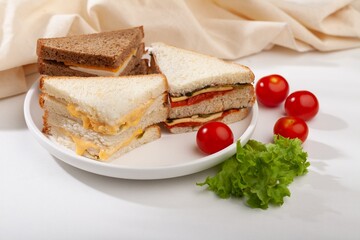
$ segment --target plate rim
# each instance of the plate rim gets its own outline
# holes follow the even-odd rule
[[[70,150],[52,141],[39,130],[31,116],[31,110],[30,108],[34,95],[40,93],[38,87],[39,83],[37,79],[33,84],[26,94],[23,107],[25,121],[28,128],[39,144],[43,146],[51,155],[64,162],[74,167],[100,175],[124,179],[145,180],[150,180],[172,178],[193,174],[207,169],[219,164],[231,156],[236,153],[236,145],[239,139],[242,146],[245,145],[252,135],[255,129],[258,119],[258,114],[259,108],[256,100],[250,111],[249,115],[251,115],[250,123],[240,137],[232,144],[219,152],[199,158],[189,162],[178,164],[143,168],[117,165],[114,165],[108,162],[104,162],[98,161],[77,155]]]

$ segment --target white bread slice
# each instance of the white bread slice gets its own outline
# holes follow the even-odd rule
[[[99,149],[95,148],[90,148],[85,151],[83,155],[85,157],[97,160],[103,160],[110,161],[117,158],[134,149],[144,144],[148,143],[157,139],[161,137],[160,127],[156,125],[152,125],[145,129],[143,134],[138,138],[133,139],[130,143],[123,147],[119,149],[107,159],[99,159]],[[51,139],[68,148],[74,151],[76,150],[76,146],[73,140],[68,135],[64,134],[64,132],[61,128],[55,127],[51,127],[49,134],[51,135]]]
[[[48,96],[47,94],[43,94],[40,96],[40,100],[42,107],[45,111],[44,124],[44,128],[46,129],[48,125],[62,126],[73,125],[76,123],[77,125],[76,131],[80,132],[84,135],[90,132],[98,137],[112,140],[104,140],[100,142],[104,143],[109,141],[111,146],[111,142],[116,141],[117,137],[125,131],[133,131],[138,128],[144,129],[148,126],[158,123],[163,122],[167,118],[168,114],[168,107],[164,103],[168,97],[166,93],[157,97],[153,102],[146,110],[137,125],[120,131],[113,135],[107,135],[92,131],[83,127],[83,123],[81,119],[75,118],[69,113],[66,107],[66,103],[53,97]]]
[[[56,77],[42,76],[40,83],[40,88],[42,92],[68,103],[74,104],[77,110],[84,113],[100,122],[110,125],[114,125],[118,124],[122,116],[129,114],[133,110],[142,105],[146,104],[149,100],[153,100],[167,91],[167,85],[165,77],[159,74],[145,75],[121,77],[89,77],[85,78],[79,77]]]
[[[250,108],[243,108],[236,111],[234,111],[230,113],[223,118],[221,119],[217,119],[216,121],[225,123],[226,124],[234,123],[243,119],[249,114]],[[170,132],[176,134],[189,132],[196,131],[203,125],[206,123],[204,123],[198,126],[193,126],[181,127],[175,126],[169,129]]]
[[[169,92],[171,96],[180,96],[185,94],[207,86],[229,85],[236,84],[252,83],[254,80],[254,73],[247,67],[236,63],[226,62],[217,58],[187,50],[174,47],[158,42],[150,45],[150,52],[154,59],[158,71],[166,76],[170,88]]]
[[[49,134],[49,129],[56,127],[61,128],[72,134],[80,135],[84,139],[92,142],[100,146],[110,147],[116,145],[121,142],[128,138],[136,131],[140,129],[144,129],[149,126],[156,124],[163,121],[167,116],[167,109],[163,107],[161,103],[153,107],[151,111],[147,112],[137,125],[128,128],[114,135],[104,134],[99,133],[89,129],[84,129],[82,122],[77,119],[67,115],[66,111],[63,112],[60,110],[65,108],[62,105],[53,100],[45,100],[46,108],[44,116],[44,132]]]
[[[245,84],[247,85],[237,87],[232,90],[220,95],[215,96],[208,100],[197,103],[187,106],[174,107],[170,108],[169,117],[171,119],[182,118],[199,114],[208,114],[225,111],[229,109],[236,109],[250,107],[255,103],[254,89],[253,85],[249,84]]]

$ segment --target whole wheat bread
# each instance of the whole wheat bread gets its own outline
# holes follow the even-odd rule
[[[70,36],[55,38],[40,38],[37,42],[37,53],[38,57],[47,60],[52,60],[62,62],[72,63],[81,65],[84,64],[91,66],[100,66],[104,67],[115,68],[129,56],[133,50],[138,48],[138,46],[142,41],[144,37],[144,31],[142,26],[115,31]]]
[[[40,74],[52,76],[74,76],[85,77],[96,76],[96,75],[72,69],[63,63],[52,60],[46,60],[38,57],[38,70]],[[148,72],[146,60],[141,58],[144,52],[144,44],[140,44],[139,48],[138,48],[136,56],[133,56],[129,63],[120,75],[121,76],[132,75],[136,75],[147,74]]]

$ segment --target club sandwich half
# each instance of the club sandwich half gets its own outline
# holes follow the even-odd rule
[[[168,118],[165,122],[166,127],[173,133],[180,133],[194,131],[204,124],[211,121],[221,121],[229,124],[241,120],[247,116],[255,101],[255,97],[253,84],[254,78],[254,74],[248,67],[235,63],[226,62],[217,58],[178,48],[161,43],[153,43],[150,47],[150,51],[153,58],[151,63],[152,71],[164,74],[166,76],[169,86],[169,93],[170,109]]]
[[[156,124],[165,121],[168,115],[168,92],[168,88],[165,76],[158,74],[149,75],[116,77],[65,77],[43,76],[40,81],[40,88],[41,92],[39,102],[44,111],[43,120],[43,132],[59,143],[73,150],[78,154],[90,158],[104,161],[114,159],[133,149],[160,137],[160,127]]]
[[[55,76],[119,76],[139,74],[145,74],[147,71],[147,64],[142,57],[144,53],[144,45],[143,41],[144,35],[143,26],[114,31],[89,34],[76,35],[64,37],[52,38],[38,38],[37,45],[38,65],[40,74]]]

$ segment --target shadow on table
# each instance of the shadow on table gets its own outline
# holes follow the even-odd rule
[[[0,130],[14,130],[25,129],[26,125],[23,112],[23,108],[24,104],[25,94],[21,94],[16,96],[0,99],[0,111],[1,115],[0,120]]]
[[[326,113],[320,111],[315,118],[308,123],[310,127],[314,129],[321,130],[333,131],[340,130],[344,129],[348,127],[348,124],[342,119],[336,116]]]
[[[324,160],[326,161],[322,161],[325,163],[330,160],[343,157],[342,156],[342,154],[340,150],[335,147],[321,142],[308,139],[305,144],[306,144],[306,150],[308,154],[309,158],[313,159],[317,161],[320,160]]]
[[[216,171],[216,167],[199,173],[181,177],[158,180],[131,180],[115,178],[94,174],[71,166],[55,158],[54,158],[59,165],[68,173],[73,177],[79,181],[99,191],[120,199],[134,203],[155,207],[170,208],[182,208],[188,206],[194,207],[194,203],[193,201],[194,195],[201,195],[212,194],[203,187],[197,186],[196,183],[204,181],[206,177],[215,175]]]

